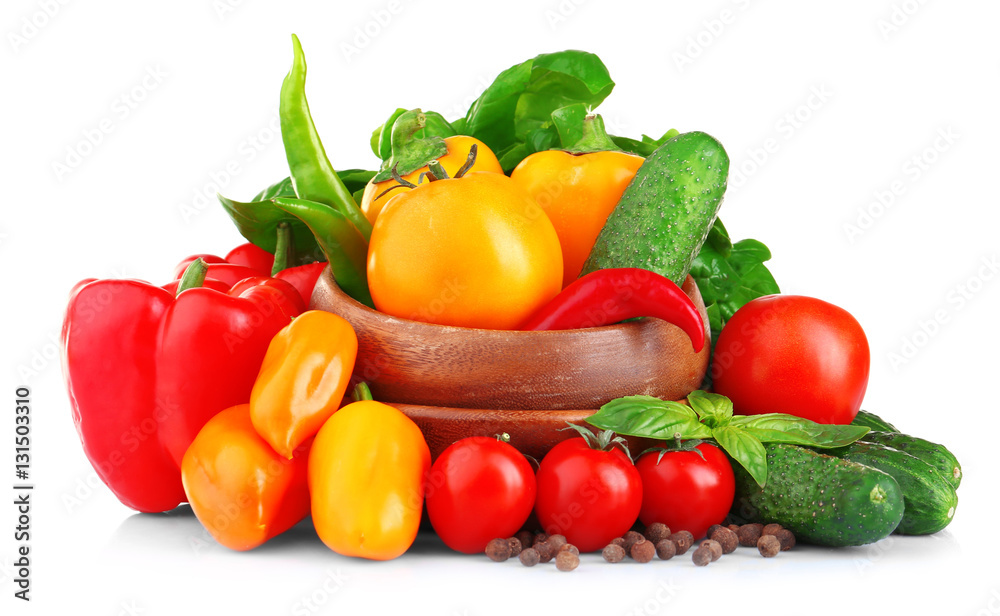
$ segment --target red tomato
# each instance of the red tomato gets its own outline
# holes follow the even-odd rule
[[[563,441],[552,448],[542,461],[537,475],[538,489],[536,512],[540,523],[547,533],[563,535],[582,552],[590,552],[602,549],[613,539],[621,536],[631,528],[638,516],[642,500],[642,485],[638,471],[626,455],[619,449],[602,450],[592,449],[584,438],[578,437]]]
[[[463,553],[482,553],[491,539],[512,537],[522,527],[530,514],[535,500],[536,482],[532,469],[526,458],[510,444],[491,437],[469,437],[452,444],[435,461],[428,475],[426,486],[426,503],[430,521],[434,529],[448,547]]]
[[[723,328],[714,352],[712,374],[714,391],[731,398],[736,414],[784,413],[827,424],[850,424],[860,408],[868,384],[870,359],[868,342],[861,326],[846,310],[824,301],[806,296],[772,295],[755,299],[739,309]]]
[[[735,492],[735,481],[732,468],[724,453],[719,448],[707,443],[702,443],[696,447],[704,457],[693,451],[674,451],[666,453],[658,462],[659,452],[654,451],[641,456],[636,465],[643,487],[642,507],[639,516],[643,524],[648,525],[658,522],[666,524],[673,532],[689,530],[696,539],[704,536],[709,526],[722,522],[731,509]]]

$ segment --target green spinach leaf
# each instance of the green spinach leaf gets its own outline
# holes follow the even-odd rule
[[[764,263],[771,258],[771,253],[764,244],[756,240],[748,239],[732,244],[727,231],[720,220],[716,219],[707,239],[692,264],[690,272],[698,285],[709,314],[713,340],[716,340],[724,325],[738,309],[753,299],[761,296],[780,292],[778,285]]]
[[[528,154],[553,147],[560,143],[559,133],[551,114],[564,107],[579,104],[595,107],[609,95],[614,86],[606,67],[596,55],[584,51],[569,50],[561,52],[542,54],[503,71],[471,106],[460,125],[465,133],[482,140],[495,152],[507,172]]]

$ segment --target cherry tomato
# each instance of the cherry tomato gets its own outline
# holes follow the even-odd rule
[[[434,529],[448,547],[463,553],[482,553],[491,539],[511,537],[521,529],[531,512],[535,501],[536,487],[534,472],[524,455],[508,443],[491,437],[469,437],[452,444],[435,461],[428,476],[425,492],[428,515]]]
[[[714,391],[732,399],[735,413],[749,415],[768,413],[784,413],[827,424],[850,424],[860,408],[868,384],[870,361],[869,346],[862,327],[850,313],[828,302],[806,296],[772,295],[756,299],[741,307],[724,326],[715,349],[712,372]]]
[[[613,538],[621,536],[631,528],[638,516],[642,500],[642,483],[638,472],[628,457],[618,448],[607,450],[593,449],[583,437],[577,437],[563,441],[551,449],[541,462],[537,475],[536,514],[545,531],[550,534],[562,534],[583,553],[603,549]]]
[[[647,526],[656,522],[664,523],[674,532],[687,529],[697,538],[702,538],[711,524],[721,523],[731,509],[735,492],[735,480],[730,462],[719,448],[707,443],[696,446],[700,453],[693,451],[669,451],[660,458],[660,452],[654,451],[642,455],[636,464],[643,486],[642,507],[638,518]]]

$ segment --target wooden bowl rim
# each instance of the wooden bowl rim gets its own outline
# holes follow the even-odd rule
[[[627,332],[632,329],[639,329],[646,323],[642,320],[576,329],[535,331],[490,329],[445,325],[407,319],[384,313],[364,305],[345,293],[337,283],[328,264],[321,273],[321,277],[329,277],[331,284],[327,286],[338,301],[345,302],[353,309],[373,318],[380,319],[390,324],[413,329],[417,328],[425,330],[427,334],[442,333],[461,334],[461,332],[478,332],[492,336],[508,336],[512,335],[525,337],[535,335],[555,337],[564,336],[578,336],[587,332]],[[682,291],[697,304],[694,296],[684,288],[691,284],[695,294],[701,295],[698,288],[689,274],[681,286]],[[317,286],[310,303],[310,309],[315,301],[316,292],[321,288]],[[707,321],[705,325],[707,331]]]

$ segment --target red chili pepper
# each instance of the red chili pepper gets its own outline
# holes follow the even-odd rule
[[[678,326],[688,335],[696,352],[700,352],[705,342],[704,322],[693,302],[674,282],[656,273],[638,268],[609,268],[595,271],[575,280],[558,295],[529,318],[519,329],[529,331],[560,330],[602,326],[637,317],[656,317]]]
[[[271,338],[305,308],[297,291],[285,281],[262,277],[245,279],[227,292],[219,291],[223,283],[198,280],[196,275],[159,287],[137,280],[84,280],[72,290],[62,332],[64,368],[74,419],[84,450],[99,476],[123,503],[142,512],[167,512],[185,500],[179,466],[185,451],[203,425],[217,413],[236,404],[248,402],[253,385]],[[178,294],[169,289],[182,288]]]
[[[245,243],[234,248],[224,258],[208,254],[193,255],[181,261],[174,269],[174,278],[179,279],[189,264],[198,258],[202,258],[208,265],[207,279],[212,280],[220,280],[232,286],[244,277],[259,276],[271,277],[274,260],[274,255],[251,243]],[[284,269],[272,277],[287,281],[299,291],[305,305],[308,306],[315,286],[322,271],[326,266],[327,262],[316,262]]]

